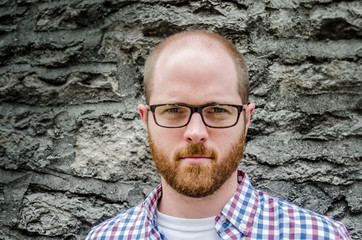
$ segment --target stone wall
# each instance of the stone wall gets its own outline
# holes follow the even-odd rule
[[[137,104],[143,103],[142,88],[143,64],[147,55],[164,37],[185,29],[203,28],[222,34],[235,43],[248,61],[251,83],[251,102],[257,103],[247,141],[245,158],[239,167],[246,171],[257,188],[343,222],[354,239],[362,239],[362,185],[361,181],[362,131],[361,65],[362,47],[362,5],[360,1],[304,0],[295,1],[275,0],[230,0],[226,1],[146,0],[137,1],[127,0],[0,0],[0,239],[83,239],[92,226],[142,201],[159,181],[147,145],[147,136],[137,112]]]

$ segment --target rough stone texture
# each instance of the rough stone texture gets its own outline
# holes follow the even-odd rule
[[[147,145],[147,134],[137,114],[137,105],[144,101],[142,94],[142,75],[145,58],[157,43],[170,34],[187,29],[203,28],[217,32],[233,41],[248,61],[251,84],[251,101],[257,105],[248,134],[245,156],[239,167],[247,172],[255,186],[272,194],[343,222],[354,239],[362,239],[362,166],[361,162],[362,152],[362,66],[362,5],[360,1],[306,0],[297,1],[273,0],[196,1],[176,0],[143,1],[120,0],[94,0],[90,1],[70,0],[0,0],[0,239],[83,239],[92,226],[142,201],[159,181]]]

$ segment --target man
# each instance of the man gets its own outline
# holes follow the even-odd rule
[[[154,50],[146,61],[144,79],[146,101],[147,105],[138,105],[139,112],[148,131],[150,148],[155,165],[161,176],[161,183],[142,204],[126,211],[92,229],[87,239],[350,239],[345,227],[340,223],[254,189],[245,173],[237,170],[239,162],[243,155],[245,138],[255,105],[248,102],[249,83],[245,61],[234,45],[224,38],[216,34],[204,31],[189,31],[174,35],[165,40]]]

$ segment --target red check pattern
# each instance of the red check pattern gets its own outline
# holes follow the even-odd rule
[[[222,239],[234,240],[239,239],[255,239],[260,240],[293,239],[334,240],[351,239],[344,225],[325,216],[320,215],[280,199],[271,196],[264,192],[254,189],[245,173],[238,171],[239,188],[221,211],[215,218],[215,230]],[[108,220],[93,228],[87,237],[87,240],[144,239],[168,239],[158,230],[156,213],[158,201],[162,195],[162,187],[160,184],[146,199],[143,203],[120,214]]]

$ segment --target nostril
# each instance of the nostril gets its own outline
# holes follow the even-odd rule
[[[202,137],[201,138],[197,136],[191,137],[193,136],[189,137],[186,138],[189,143],[204,143],[207,139],[208,138]]]

